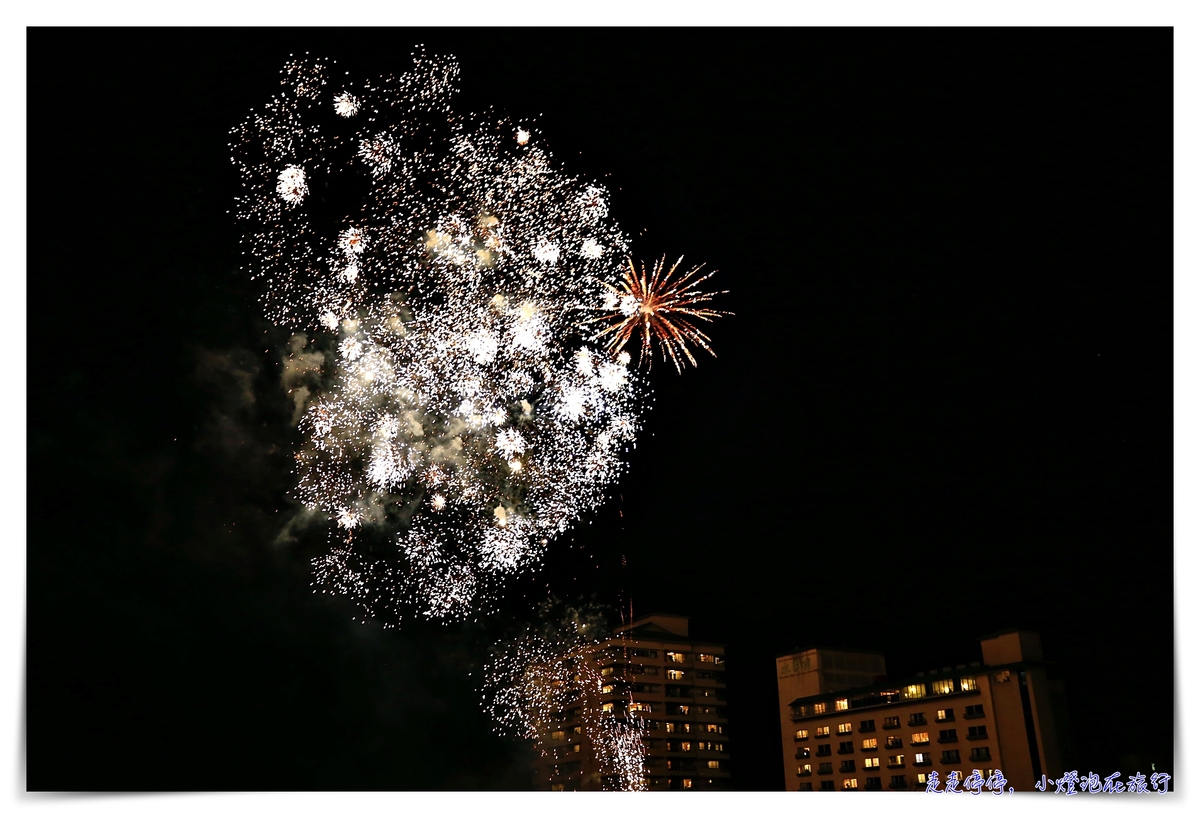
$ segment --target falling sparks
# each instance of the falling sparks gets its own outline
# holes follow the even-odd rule
[[[664,273],[665,257],[657,262],[652,272],[648,274],[644,264],[639,272],[632,259],[627,260],[623,278],[617,286],[602,281],[605,291],[600,310],[605,314],[592,320],[610,322],[611,326],[599,332],[596,339],[607,336],[607,346],[610,352],[618,354],[635,335],[641,334],[639,361],[651,365],[653,341],[673,363],[678,371],[682,371],[683,358],[695,366],[696,362],[688,345],[699,346],[715,356],[708,336],[696,327],[693,320],[710,321],[729,312],[699,306],[710,301],[713,295],[698,288],[712,273],[697,277],[703,266],[694,267],[684,274],[676,276],[682,257]]]
[[[605,786],[624,791],[646,790],[646,724],[625,701],[619,710],[613,706],[608,679],[601,674],[603,659],[600,645],[607,629],[603,617],[593,607],[569,608],[557,615],[550,615],[558,604],[555,600],[542,604],[541,628],[494,646],[484,671],[483,704],[502,733],[533,741],[543,757],[556,758],[551,733],[558,726],[563,710],[579,707],[582,731],[590,752],[594,754]]]

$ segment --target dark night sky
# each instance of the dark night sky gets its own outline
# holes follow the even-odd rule
[[[734,779],[742,789],[782,788],[773,656],[810,643],[881,648],[896,674],[978,659],[977,637],[1007,625],[1037,629],[1067,686],[1076,751],[1067,766],[1112,771],[1127,752],[1172,771],[1172,34],[1169,29],[373,30],[32,30],[28,38],[29,317],[27,671],[28,786],[31,790],[520,789],[529,785],[522,748],[491,734],[473,686],[487,644],[551,590],[694,616],[692,631],[727,643]],[[469,627],[357,625],[345,600],[311,594],[308,560],[322,544],[270,545],[288,511],[289,455],[295,441],[278,381],[278,335],[260,317],[255,286],[240,273],[227,131],[270,95],[289,52],[324,54],[360,78],[401,71],[420,42],[462,61],[460,110],[493,106],[515,117],[537,116],[548,146],[569,171],[610,185],[613,215],[635,238],[634,253],[707,262],[733,315],[713,327],[717,357],[682,375],[654,367],[655,403],[627,474],[605,505],[552,555],[543,574],[515,586],[501,616]],[[1136,691],[1139,716],[1114,733],[1106,717]]]

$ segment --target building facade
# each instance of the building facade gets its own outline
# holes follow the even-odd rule
[[[1052,698],[1062,693],[1048,677],[1038,634],[1011,630],[981,639],[982,661],[920,674],[900,680],[886,681],[882,654],[812,648],[777,657],[786,790],[792,791],[839,790],[925,790],[933,772],[942,783],[955,770],[963,781],[975,770],[985,781],[998,769],[1016,791],[1032,790],[1042,775],[1061,776],[1061,746]]]
[[[645,782],[649,790],[728,790],[730,777],[730,740],[726,708],[725,653],[723,645],[691,639],[688,617],[652,613],[615,630],[613,636],[596,646],[589,658],[597,662],[603,682],[599,695],[603,711],[619,718],[640,719],[645,727]],[[602,776],[600,758],[603,751],[593,746],[583,725],[583,706],[571,706],[560,714],[550,734],[540,743],[536,785],[543,790],[597,790],[614,788]]]

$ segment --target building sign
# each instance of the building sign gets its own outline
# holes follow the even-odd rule
[[[803,672],[807,672],[812,669],[812,657],[807,653],[801,655],[781,658],[777,660],[778,677],[781,678],[797,675]]]

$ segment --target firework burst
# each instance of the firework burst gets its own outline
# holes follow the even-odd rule
[[[598,344],[587,321],[613,293],[643,298],[657,331],[668,332],[670,354],[697,337],[684,317],[708,319],[717,312],[693,308],[704,299],[685,275],[682,287],[667,277],[629,278],[617,288],[630,239],[609,217],[609,193],[600,185],[568,175],[556,164],[532,123],[454,113],[458,63],[417,51],[407,74],[356,83],[319,58],[294,59],[282,69],[281,91],[233,131],[233,161],[244,183],[235,214],[245,223],[246,271],[264,285],[261,298],[267,318],[293,332],[285,364],[285,384],[293,396],[304,446],[296,453],[297,498],[341,529],[330,553],[312,563],[319,588],[355,598],[371,616],[384,614],[391,625],[410,614],[446,620],[470,618],[486,609],[507,576],[536,568],[549,544],[606,497],[640,431],[647,389],[618,343]]]
[[[684,358],[694,366],[698,365],[688,345],[695,345],[714,355],[709,337],[694,325],[693,321],[710,321],[729,312],[700,306],[710,301],[714,294],[701,290],[698,286],[715,273],[710,273],[697,277],[704,265],[695,267],[677,276],[682,257],[664,273],[665,257],[662,257],[648,275],[644,263],[639,271],[631,259],[627,259],[623,276],[618,285],[600,282],[606,289],[606,298],[601,309],[604,314],[592,321],[615,323],[598,333],[596,339],[607,338],[607,349],[614,354],[619,353],[634,336],[640,334],[639,365],[644,361],[649,369],[652,359],[652,345],[654,341],[681,373]]]

